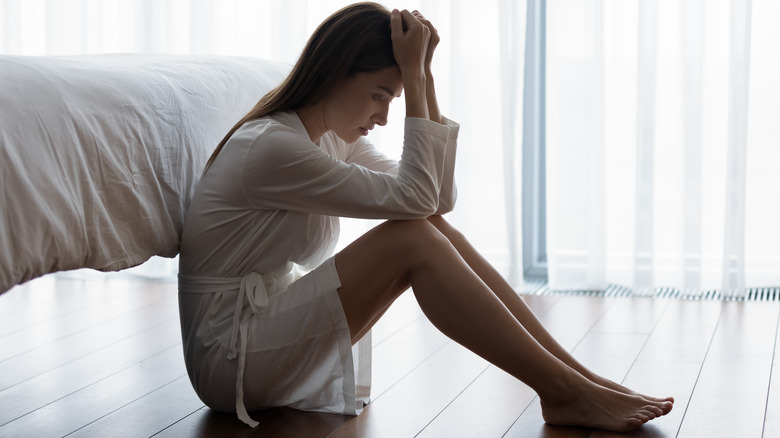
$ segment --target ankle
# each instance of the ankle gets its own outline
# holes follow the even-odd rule
[[[552,383],[536,391],[541,401],[546,404],[551,405],[559,405],[572,403],[580,398],[583,393],[587,392],[587,386],[593,383],[580,374],[570,368],[567,372],[563,373],[561,377],[552,380]]]

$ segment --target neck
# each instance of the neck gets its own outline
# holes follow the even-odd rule
[[[297,114],[304,126],[312,142],[319,144],[320,139],[328,129],[325,120],[323,111],[319,104],[316,105],[297,110],[295,110]]]

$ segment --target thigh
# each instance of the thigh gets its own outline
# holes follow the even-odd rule
[[[357,341],[378,319],[401,293],[409,287],[409,274],[414,267],[420,265],[430,250],[439,242],[448,242],[444,236],[426,220],[414,220],[410,221],[389,221],[379,225],[356,240],[335,256],[335,262],[341,284],[338,292],[350,330],[353,342]]]

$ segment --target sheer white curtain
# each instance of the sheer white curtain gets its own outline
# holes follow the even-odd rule
[[[780,58],[778,54],[780,3],[768,0],[636,0],[557,0],[548,4],[547,170],[548,258],[550,287],[560,289],[600,289],[612,283],[633,288],[636,293],[649,293],[659,287],[672,287],[694,296],[706,290],[720,290],[724,296],[742,296],[749,287],[780,287],[780,136],[776,128],[780,115]]]
[[[436,84],[443,113],[461,124],[457,169],[459,199],[456,211],[448,216],[504,274],[512,276],[518,286],[521,280],[522,265],[518,227],[520,217],[517,186],[522,132],[522,98],[525,3],[512,0],[487,0],[475,5],[470,1],[423,0],[385,3],[390,8],[418,9],[434,23],[443,38],[435,57]],[[294,62],[310,34],[325,17],[352,1],[312,0],[0,0],[0,53],[28,55],[72,55],[125,52],[136,53],[204,54],[247,56]],[[392,105],[389,126],[372,132],[370,139],[392,157],[400,156],[402,135],[403,101]],[[342,225],[342,247],[375,223],[349,220]]]

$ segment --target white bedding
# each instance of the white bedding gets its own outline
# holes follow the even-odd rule
[[[99,55],[76,57],[34,57],[0,56],[0,290],[0,294],[13,286],[46,273],[85,267],[101,270],[117,270],[140,264],[155,254],[169,258],[177,255],[182,225],[192,191],[208,157],[229,128],[289,72],[289,65],[251,58],[144,55]]]

